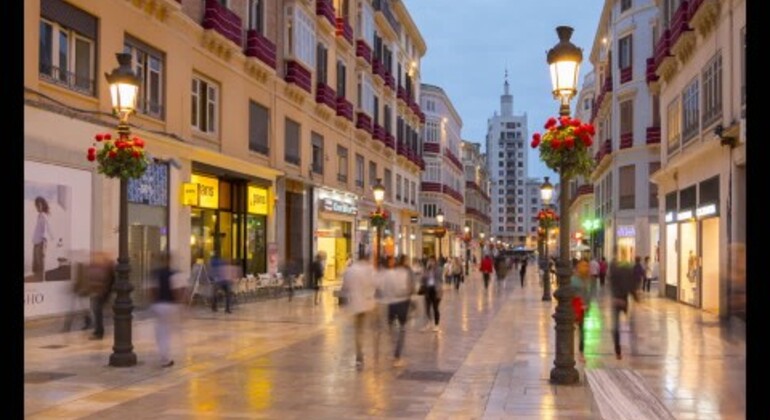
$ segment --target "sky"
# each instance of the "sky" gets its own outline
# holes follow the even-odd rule
[[[583,49],[583,61],[580,72],[580,79],[590,68],[589,57],[604,1],[600,0],[403,0],[426,42],[427,52],[421,63],[421,82],[441,86],[448,95],[463,120],[462,137],[467,140],[485,144],[487,121],[500,107],[500,96],[503,92],[504,73],[507,67],[515,115],[527,114],[529,135],[541,130],[547,118],[558,114],[558,102],[553,99],[546,52],[558,42],[555,27],[563,25],[574,27],[572,43]],[[553,180],[559,178],[539,160],[539,152],[530,148],[529,159],[529,177],[551,176]]]

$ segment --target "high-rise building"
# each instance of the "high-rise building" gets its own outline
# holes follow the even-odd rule
[[[527,231],[525,193],[528,174],[527,169],[529,143],[526,114],[514,116],[513,99],[506,74],[503,94],[500,100],[500,113],[495,112],[493,116],[489,118],[486,138],[487,164],[491,185],[491,233],[495,238],[512,245],[525,245],[530,232]]]

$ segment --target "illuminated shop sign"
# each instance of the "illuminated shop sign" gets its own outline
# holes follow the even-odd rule
[[[677,217],[677,221],[682,221],[687,220],[693,218],[693,214],[692,210],[686,210],[688,211],[683,211],[678,213]]]
[[[327,212],[338,213],[348,215],[357,215],[357,207],[351,204],[346,203],[329,198],[324,198],[322,201],[323,205],[322,209]]]
[[[219,205],[219,198],[218,194],[219,180],[215,178],[192,174],[191,177],[191,183],[198,184],[198,201],[197,205],[204,208],[217,209]]]
[[[700,207],[696,209],[696,214],[698,218],[700,218],[715,215],[717,212],[717,208],[715,204],[709,204]]]
[[[265,189],[252,186],[248,186],[248,212],[252,214],[264,215],[268,215],[268,206],[267,202],[268,198],[268,191]]]
[[[635,237],[635,227],[632,225],[621,225],[619,226],[618,226],[616,231],[617,237]]]

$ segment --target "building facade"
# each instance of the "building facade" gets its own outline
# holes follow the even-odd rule
[[[490,185],[487,169],[486,154],[481,152],[481,144],[464,140],[461,145],[462,155],[462,160],[465,170],[465,209],[463,226],[469,226],[468,234],[462,239],[480,262],[482,255],[482,245],[485,239],[490,237],[491,221],[490,213],[491,201],[489,194]]]
[[[598,148],[595,154],[597,165],[591,176],[594,187],[594,206],[601,225],[597,253],[611,260],[616,259],[621,262],[633,262],[636,256],[657,258],[660,233],[657,208],[657,186],[650,182],[650,177],[660,166],[660,124],[657,117],[658,98],[648,89],[646,82],[646,59],[652,54],[654,37],[652,25],[658,10],[653,0],[608,1],[604,5],[590,56],[596,79],[596,93],[592,121],[596,129],[595,142]]]
[[[492,234],[497,240],[513,245],[524,246],[530,233],[526,230],[529,222],[525,220],[527,211],[525,188],[528,174],[527,170],[529,149],[527,121],[527,115],[514,115],[513,96],[510,91],[506,73],[503,96],[501,94],[500,115],[496,112],[489,120],[486,140],[487,162],[491,184],[492,218]]]
[[[333,280],[353,253],[371,251],[372,238],[368,215],[374,208],[371,187],[381,177],[389,192],[385,205],[395,215],[387,231],[394,242],[408,232],[418,208],[417,188],[422,166],[421,126],[424,116],[419,106],[420,60],[427,47],[402,1],[280,0],[160,0],[145,8],[141,2],[78,0],[38,0],[25,5],[25,41],[25,181],[30,239],[35,228],[37,196],[48,202],[57,247],[45,257],[43,270],[33,264],[32,250],[25,259],[25,314],[32,317],[69,311],[61,297],[74,262],[95,249],[117,255],[118,182],[101,176],[84,156],[96,133],[111,131],[117,122],[111,116],[109,87],[101,75],[117,66],[115,52],[129,52],[141,81],[138,111],[131,119],[132,133],[144,139],[154,162],[144,177],[129,184],[129,243],[135,299],[139,298],[154,258],[170,251],[183,271],[216,255],[239,263],[246,274],[307,270],[309,259],[320,250],[327,253],[327,277]]]
[[[422,209],[421,221],[423,238],[422,243],[423,256],[432,255],[438,257],[462,256],[462,244],[463,226],[465,215],[465,178],[463,165],[460,160],[462,139],[461,135],[462,120],[445,91],[438,86],[422,84],[420,102],[425,112],[425,123],[423,135],[423,155],[425,162],[425,169],[422,175],[420,202]],[[443,227],[445,231],[444,236],[435,217],[441,210],[444,215]]]
[[[663,138],[660,154],[662,169],[653,177],[659,188],[659,216],[661,221],[660,275],[661,293],[670,298],[718,314],[722,317],[735,316],[745,320],[745,217],[746,213],[745,98],[746,86],[745,70],[746,2],[740,0],[731,2],[701,1],[690,2],[668,0],[661,2],[659,16],[654,20],[656,36],[655,50],[649,55],[647,81],[660,97],[660,119]]]

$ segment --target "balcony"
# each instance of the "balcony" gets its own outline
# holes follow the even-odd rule
[[[442,184],[437,182],[430,182],[424,181],[422,182],[421,183],[421,192],[432,192],[441,193],[442,191]]]
[[[655,63],[655,56],[647,58],[646,63],[646,79],[647,85],[658,81],[659,77],[655,72],[656,68]]]
[[[336,111],[337,108],[336,95],[335,91],[330,87],[324,83],[318,83],[316,89],[316,103],[323,104]]]
[[[252,29],[247,31],[247,44],[245,52],[246,56],[257,58],[272,69],[276,69],[276,45],[256,30]]]
[[[671,25],[671,46],[675,47],[681,36],[687,32],[692,31],[689,25],[689,0],[682,0],[679,7],[674,14]]]
[[[384,142],[386,147],[393,149],[395,149],[395,138],[392,134],[388,133],[385,133],[385,137]]]
[[[426,121],[426,117],[424,113],[420,110],[419,114],[418,112],[418,117],[420,121],[421,124],[424,124]]]
[[[286,60],[286,70],[285,81],[288,83],[292,83],[305,90],[309,93],[311,93],[312,80],[311,73],[298,62],[293,60]]]
[[[655,69],[656,71],[667,58],[673,57],[670,50],[671,44],[671,33],[669,29],[666,29],[661,36],[658,42],[656,43],[654,57]]]
[[[344,17],[336,17],[336,36],[345,39],[351,46],[355,43],[353,41],[354,35],[353,29]]]
[[[620,134],[620,144],[619,148],[624,149],[633,147],[633,132],[629,132],[625,133]]]
[[[217,32],[234,43],[240,48],[242,48],[242,25],[241,18],[234,12],[228,9],[216,0],[205,0],[205,10],[202,25],[203,29],[210,29]]]
[[[446,150],[445,148],[445,154],[452,164],[460,171],[464,171],[464,168],[462,164],[458,158],[447,148]]]
[[[384,74],[384,76],[385,86],[391,89],[391,90],[395,90],[395,79],[390,72],[386,70]]]
[[[402,101],[406,104],[408,102],[408,98],[407,93],[404,87],[400,86],[398,86],[396,90],[397,92],[397,99]]]
[[[451,187],[447,185],[443,185],[442,187],[442,191],[444,194],[449,196],[462,203],[464,202],[464,197],[459,192],[455,190]]]
[[[652,126],[647,128],[646,133],[646,144],[650,145],[651,144],[660,144],[661,140],[661,130],[659,126]]]
[[[373,0],[373,6],[375,11],[381,13],[385,20],[390,26],[395,35],[400,33],[400,25],[390,6],[390,0]]]
[[[374,123],[373,126],[372,136],[374,139],[384,143],[385,141],[385,131],[384,127],[378,124]]]
[[[336,18],[333,4],[332,0],[316,0],[316,15],[326,20],[332,28],[336,28]]]
[[[372,65],[372,73],[377,76],[384,81],[385,79],[385,68],[381,61],[377,58],[373,58],[371,63]]]
[[[608,75],[605,79],[602,88],[603,93],[613,92],[613,80],[611,75]]]
[[[706,36],[717,26],[720,12],[720,0],[690,0],[689,14],[690,20],[690,26],[698,31],[702,36]]]
[[[416,163],[417,163],[421,170],[425,170],[426,164],[425,166],[425,162],[422,156],[418,156],[416,159]]]
[[[356,128],[364,131],[372,135],[372,122],[371,118],[366,113],[362,112],[358,112],[356,115]]]
[[[406,146],[406,145],[399,141],[397,144],[397,148],[396,149],[397,153],[399,156],[403,156],[411,160],[411,156],[410,155],[409,150]]]
[[[343,117],[347,119],[352,122],[353,120],[353,104],[345,99],[344,97],[336,97],[336,115]]]
[[[429,142],[425,142],[423,145],[423,152],[426,153],[431,153],[440,154],[441,148],[440,144],[439,143]]]
[[[589,194],[593,194],[594,190],[594,186],[591,184],[583,184],[578,187],[577,192],[577,196]]]
[[[633,68],[634,67],[630,66],[620,70],[620,82],[621,84],[626,83],[632,81],[633,77]]]
[[[365,41],[358,39],[356,42],[356,56],[362,58],[367,63],[371,65],[372,63],[372,52],[371,48],[367,45]]]

